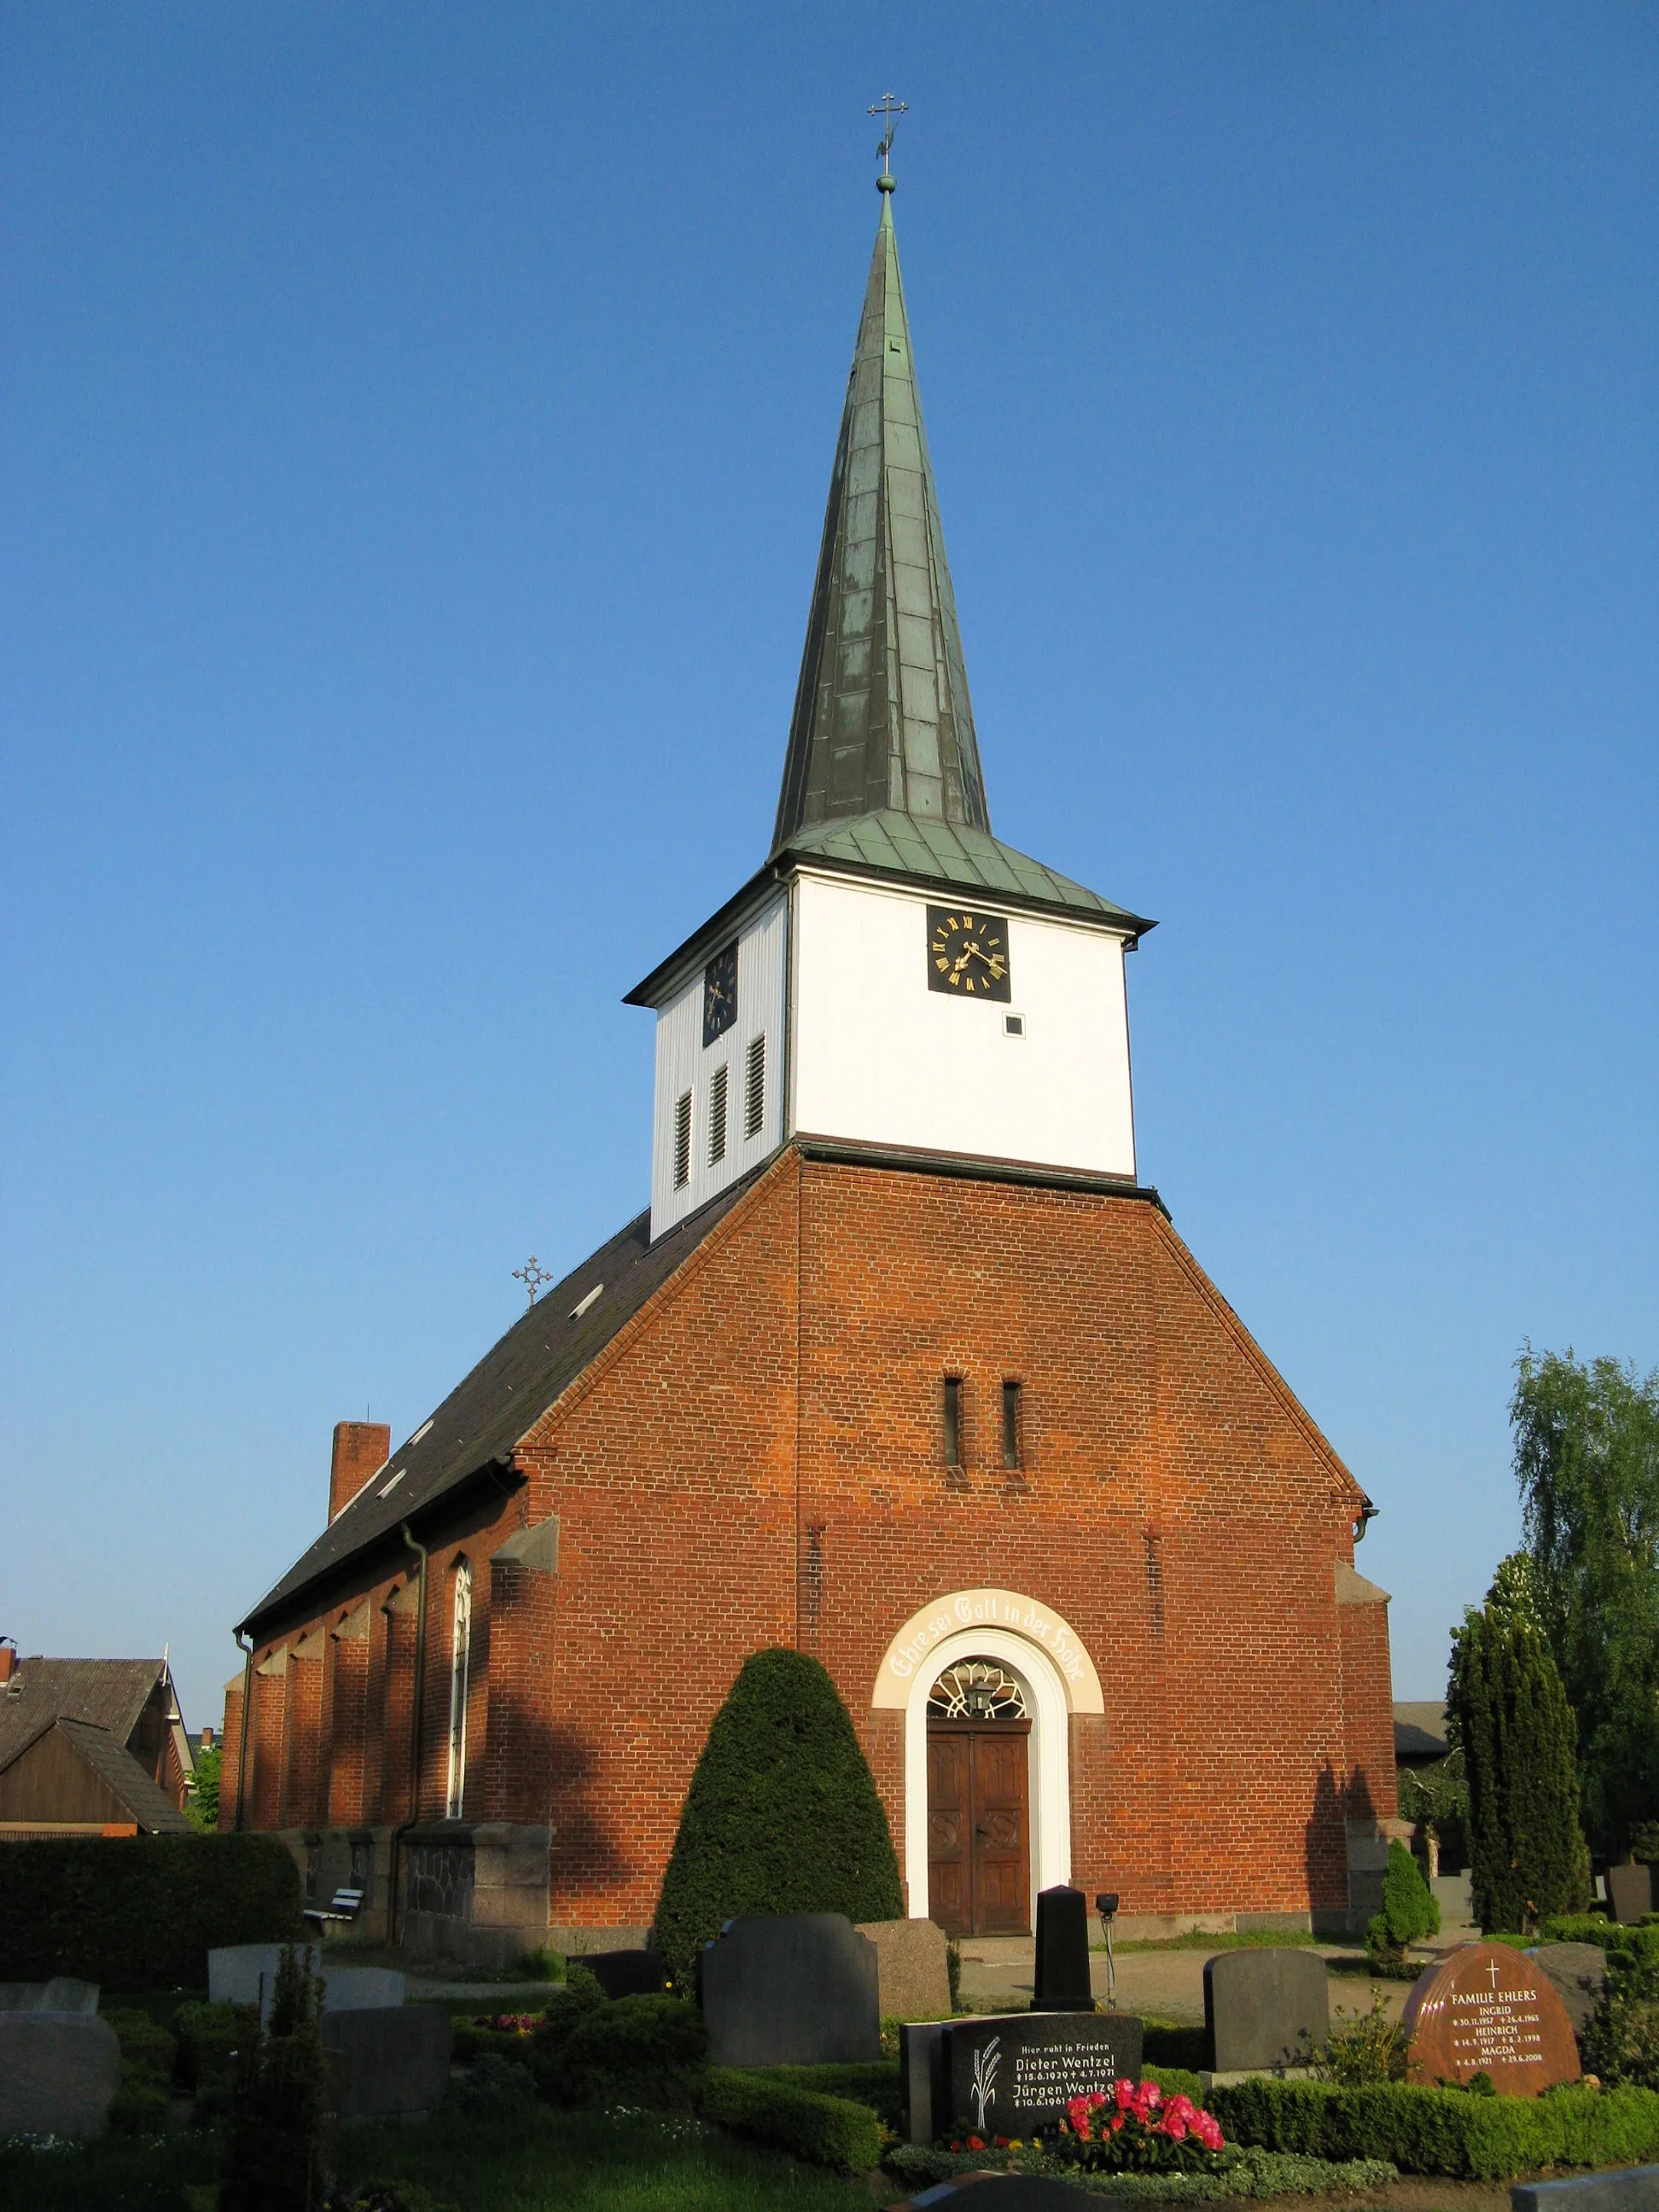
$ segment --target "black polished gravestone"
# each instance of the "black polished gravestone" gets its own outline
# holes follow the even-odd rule
[[[990,2015],[951,2022],[945,2032],[951,2127],[964,2127],[989,2141],[997,2135],[1014,2139],[1059,2123],[1071,2098],[1096,2092],[1109,2098],[1119,2078],[1138,2079],[1142,2053],[1142,2021],[1128,2014],[1051,2013]]]
[[[878,1954],[875,1947],[841,1914],[745,1917],[730,1921],[698,1956],[698,1996],[709,2039],[708,2062],[720,2066],[754,2067],[873,2062],[880,2057]]]
[[[1211,2045],[1212,2068],[1218,2073],[1305,2065],[1312,2051],[1324,2045],[1329,2033],[1328,1978],[1325,1960],[1310,1948],[1271,1947],[1224,1953],[1207,1960],[1204,1969],[1206,2026]]]
[[[1031,2010],[1037,2013],[1060,2011],[1093,2012],[1094,2002],[1090,1972],[1088,1906],[1084,1893],[1062,1884],[1041,1892],[1036,1900],[1035,1987]]]
[[[629,1996],[660,1993],[667,1988],[666,1964],[660,1954],[649,1949],[610,1951],[580,1954],[574,1961],[592,1972],[607,1997],[613,1999]]]

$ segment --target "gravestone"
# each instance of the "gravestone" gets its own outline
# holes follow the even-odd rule
[[[280,1945],[248,1945],[213,1949],[208,1953],[210,2001],[259,2006],[262,2022],[269,2025],[283,1948]],[[401,2007],[406,1996],[406,1979],[402,1972],[389,1968],[323,1966],[321,1948],[314,1943],[294,1947],[309,1960],[312,1974],[323,1984],[323,2013]]]
[[[1205,2020],[1217,2074],[1305,2064],[1311,2050],[1324,2045],[1329,2032],[1328,1974],[1324,1960],[1309,1948],[1266,1947],[1220,1954],[1207,1960],[1204,1968]]]
[[[1608,1905],[1613,1919],[1623,1924],[1634,1924],[1654,1908],[1652,1868],[1644,1863],[1610,1866],[1607,1870],[1606,1881]]]
[[[70,1977],[56,1977],[46,1983],[0,1983],[0,2012],[45,2012],[89,2015],[97,2014],[100,1992],[100,1985]]]
[[[432,2112],[442,2103],[448,2087],[453,2033],[447,2012],[435,2004],[417,2003],[388,2008],[349,2008],[325,2014],[321,2025],[322,2042],[329,2063],[331,2106],[341,2118]]]
[[[858,1932],[875,1945],[878,1959],[879,2017],[908,2022],[947,2018],[951,2009],[946,1936],[932,1920],[902,1919],[858,1924]]]
[[[343,1968],[326,1966],[322,1970],[323,1995],[322,2009],[325,2014],[337,2012],[396,2008],[404,2004],[407,1993],[405,1975],[396,1970],[374,1967]]]
[[[1093,2012],[1094,2003],[1090,1972],[1088,1905],[1085,1893],[1066,1884],[1039,1892],[1036,1902],[1036,1968],[1032,2010],[1038,2013],[1060,2011]]]
[[[660,1993],[666,1989],[666,1969],[662,1955],[653,1951],[625,1949],[583,1954],[578,1962],[592,1973],[607,1997],[613,1999],[632,1995]]]
[[[1582,2034],[1597,2009],[1607,1978],[1607,1955],[1599,1946],[1583,1943],[1552,1943],[1529,1948],[1526,1954],[1549,1979],[1562,2002],[1576,2036]]]
[[[1404,2008],[1401,2026],[1407,2039],[1407,2079],[1432,2084],[1443,2081],[1465,2084],[1479,2073],[1486,2074],[1499,2094],[1534,2095],[1558,2082],[1579,2079],[1581,2069],[1571,2021],[1550,1979],[1527,1955],[1506,1945],[1475,1944],[1461,1948],[1420,1975]]]
[[[1565,2179],[1517,2185],[1510,2191],[1511,2212],[1655,2212],[1659,2206],[1659,2165],[1589,2173]]]
[[[115,2033],[106,2021],[87,2013],[19,2009],[0,2014],[0,2142],[15,2135],[76,2136],[101,2134],[106,2126],[108,2109],[120,2082],[120,2051]]]
[[[945,2038],[949,2022],[902,2023],[899,2032],[902,2106],[906,2139],[912,2143],[930,2145],[950,2129],[951,2114]]]
[[[1142,2022],[1132,2014],[1032,2013],[982,2016],[953,2022],[944,2031],[950,2101],[949,2127],[964,2126],[984,2136],[1027,2137],[1036,2128],[1057,2124],[1072,2097],[1096,2093],[1110,2097],[1118,2078],[1138,2078],[1142,2054]]]
[[[207,1954],[210,2002],[260,2006],[262,2020],[268,2020],[284,1946],[278,1944],[253,1944],[210,1948]],[[321,1947],[314,1942],[295,1945],[295,1948],[308,1957],[313,1975],[320,1971]]]
[[[730,1921],[698,1956],[698,1996],[709,2037],[709,2062],[714,2065],[751,2066],[871,2062],[880,2057],[877,1949],[842,1915],[812,1914],[789,1916],[746,1916]]]

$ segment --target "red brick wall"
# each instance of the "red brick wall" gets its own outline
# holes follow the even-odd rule
[[[333,1686],[331,1723],[328,1737],[327,1823],[335,1826],[356,1826],[364,1820],[366,1729],[369,1642],[367,1634],[356,1637],[332,1637]]]
[[[377,1470],[385,1464],[390,1449],[391,1428],[382,1424],[347,1422],[336,1425],[332,1437],[328,1510],[328,1519],[331,1522]]]
[[[902,1720],[869,1703],[883,1651],[901,1624],[931,1597],[982,1583],[1023,1591],[1064,1616],[1085,1639],[1102,1679],[1106,1712],[1072,1723],[1073,1869],[1079,1887],[1118,1888],[1125,1912],[1304,1911],[1346,1903],[1342,1822],[1363,1765],[1374,1799],[1393,1791],[1386,1611],[1335,1604],[1334,1565],[1350,1561],[1358,1492],[1157,1208],[1144,1200],[813,1162],[787,1152],[537,1426],[517,1454],[525,1483],[489,1525],[458,1530],[430,1555],[421,1813],[444,1808],[453,1561],[464,1550],[475,1572],[467,1816],[554,1824],[552,1921],[604,1926],[647,1923],[693,1763],[744,1656],[770,1643],[799,1643],[830,1667],[865,1741],[902,1850]],[[405,1818],[415,1622],[375,1607],[366,1662],[365,1814]],[[489,1564],[504,1538],[557,1513],[561,1524],[557,1575]],[[940,1401],[946,1373],[963,1379],[963,1468],[943,1467]],[[1003,1380],[1022,1382],[1023,1467],[1001,1465]]]

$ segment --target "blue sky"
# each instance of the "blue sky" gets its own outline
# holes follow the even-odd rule
[[[752,870],[768,842],[843,384],[878,208],[868,104],[890,85],[912,103],[895,155],[906,289],[996,830],[1161,924],[1130,965],[1140,1158],[1185,1237],[1381,1508],[1359,1564],[1392,1591],[1396,1693],[1439,1693],[1449,1628],[1518,1532],[1504,1408],[1521,1343],[1659,1360],[1655,1112],[1659,810],[1659,30],[1650,6],[787,7],[29,6],[0,8],[2,718],[0,1085],[0,1627],[28,1651],[173,1652],[191,1724],[216,1715],[235,1620],[320,1525],[332,1422],[370,1412],[404,1435],[515,1316],[523,1258],[569,1266],[645,1201],[651,1024],[621,994]]]

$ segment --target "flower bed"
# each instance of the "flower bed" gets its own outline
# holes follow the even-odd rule
[[[1182,2093],[1166,2100],[1156,2081],[1132,2082],[1126,2079],[1118,2081],[1113,2098],[1096,2092],[1068,2101],[1066,2120],[1052,2148],[1057,2158],[1090,2172],[1212,2171],[1224,2143],[1220,2123]]]

